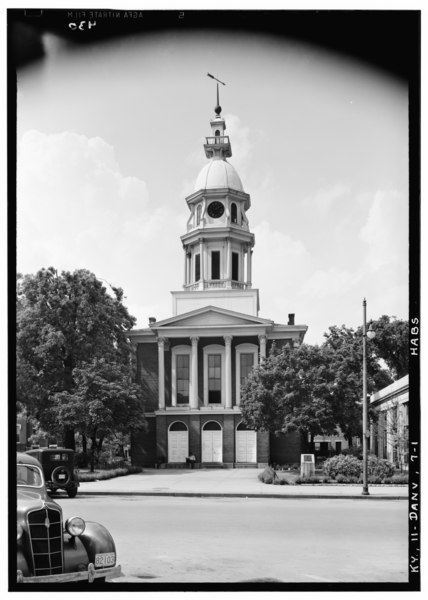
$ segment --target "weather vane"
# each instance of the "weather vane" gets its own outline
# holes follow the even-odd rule
[[[213,79],[217,82],[217,104],[215,108],[215,114],[216,112],[217,116],[220,116],[221,111],[221,107],[219,103],[219,83],[220,83],[225,86],[226,84],[215,77],[212,74],[208,73],[206,75]]]

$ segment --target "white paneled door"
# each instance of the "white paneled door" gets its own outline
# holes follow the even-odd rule
[[[222,462],[222,429],[218,430],[202,430],[202,462]]]
[[[239,428],[236,432],[236,462],[247,463],[254,463],[257,461],[257,457],[256,432],[249,430],[239,430]]]
[[[188,457],[188,431],[169,431],[168,436],[168,462],[173,463],[182,462],[186,462],[186,457]]]

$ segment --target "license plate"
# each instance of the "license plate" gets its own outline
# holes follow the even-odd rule
[[[97,567],[105,567],[114,566],[116,561],[116,557],[114,552],[109,553],[95,554],[95,561],[94,566]]]
[[[64,474],[59,474],[58,477],[60,479],[65,479],[66,477],[66,475]]]

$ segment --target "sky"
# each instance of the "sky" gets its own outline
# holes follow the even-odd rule
[[[308,325],[305,342],[319,345],[331,325],[358,327],[362,322],[362,299],[367,298],[367,317],[374,320],[384,314],[408,319],[408,90],[402,81],[382,70],[303,40],[245,31],[212,31],[197,29],[118,37],[85,47],[71,44],[51,33],[44,35],[46,58],[18,70],[17,104],[17,269],[23,275],[51,266],[60,270],[88,269],[107,284],[123,288],[128,309],[137,319],[137,327],[146,327],[150,316],[159,320],[173,316],[170,291],[183,289],[184,259],[180,236],[184,234],[189,213],[185,198],[193,192],[197,175],[207,162],[202,144],[210,133],[216,98],[215,82],[205,75],[208,71],[227,84],[220,89],[220,101],[234,155],[228,160],[236,169],[252,202],[247,215],[255,240],[252,285],[260,290],[260,316],[285,324],[289,313],[295,313],[296,323]]]

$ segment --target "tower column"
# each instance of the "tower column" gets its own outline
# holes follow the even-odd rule
[[[192,350],[191,355],[191,367],[190,390],[190,406],[193,410],[198,408],[198,343],[199,337],[191,337]]]
[[[184,246],[184,283],[185,287],[189,282],[188,277],[188,259],[187,250]]]
[[[251,287],[252,283],[251,281],[252,263],[252,250],[250,246],[251,245],[248,245],[247,250],[247,287]]]
[[[204,253],[204,249],[203,238],[200,238],[199,241],[200,261],[200,289],[204,289],[204,280],[205,276],[204,271],[204,264],[205,260]]]
[[[231,245],[230,238],[227,238],[226,245],[227,243],[226,250],[226,285],[227,289],[232,287],[231,280]]]
[[[224,336],[225,344],[225,404],[225,408],[232,409],[232,377],[231,348],[232,336]]]
[[[164,355],[165,343],[167,342],[167,338],[158,338],[158,405],[159,409],[165,409],[165,366]]]
[[[267,339],[266,335],[259,335],[260,351],[260,361],[261,361],[266,358],[266,345]]]

